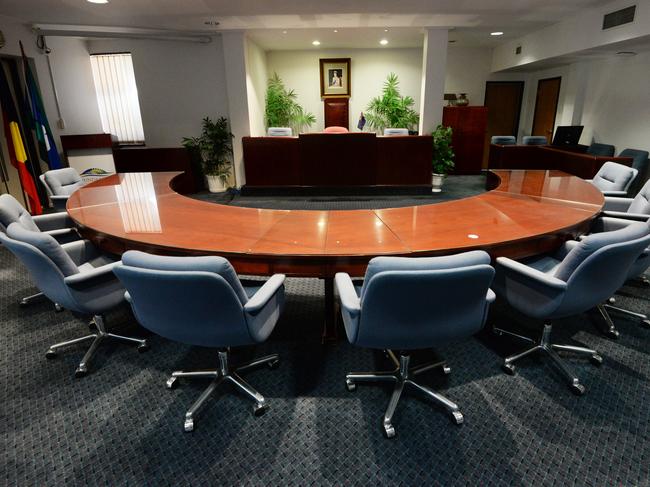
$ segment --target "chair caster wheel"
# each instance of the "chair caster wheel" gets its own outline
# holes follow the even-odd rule
[[[353,392],[356,390],[356,384],[352,381],[348,379],[346,379],[346,387],[348,391]]]
[[[614,304],[616,303],[616,298],[612,297],[611,296],[608,300],[608,303],[613,305]]]
[[[254,416],[259,417],[265,414],[268,408],[267,404],[261,403],[256,403],[253,407],[253,414]]]
[[[269,362],[268,361],[267,365],[270,370],[274,370],[278,368],[280,364],[280,361],[278,360],[274,360]]]
[[[145,342],[145,343],[140,344],[137,349],[139,353],[143,353],[149,350],[150,348],[149,344]]]
[[[590,361],[593,365],[598,366],[599,366],[602,364],[603,360],[602,356],[598,355],[599,354],[595,354],[590,357]]]
[[[453,420],[455,424],[460,425],[463,423],[464,419],[464,418],[461,412],[459,411],[453,411],[452,414],[452,420]]]
[[[64,308],[60,305],[57,303],[55,303],[54,307],[56,312],[59,313],[64,311]]]
[[[88,324],[88,328],[92,331],[97,329],[96,324],[92,319]]]
[[[644,319],[646,320],[642,320],[641,325],[645,328],[649,328],[650,330],[650,319]]]
[[[27,307],[29,303],[25,301],[21,300],[19,303],[19,307],[23,308]]]
[[[504,363],[502,366],[502,370],[509,375],[515,375],[515,372],[516,370],[514,365],[508,363]]]
[[[85,366],[81,366],[77,368],[75,372],[75,378],[81,378],[86,376],[88,372],[86,367]]]
[[[583,396],[586,391],[586,389],[582,384],[576,383],[570,386],[573,393],[578,396]]]
[[[396,433],[394,428],[392,424],[390,423],[384,423],[383,425],[384,433],[385,437],[389,439],[394,438]]]
[[[186,419],[184,423],[184,430],[187,432],[192,432],[194,429],[194,423],[193,419]]]
[[[620,336],[620,332],[614,328],[611,328],[607,330],[603,333],[609,338],[614,339],[618,339]]]
[[[51,360],[56,358],[57,356],[57,352],[53,350],[48,350],[45,355],[47,359]]]
[[[169,389],[174,389],[176,388],[178,384],[177,379],[176,377],[170,377],[166,382],[166,388]]]
[[[442,368],[442,370],[445,375],[449,375],[451,372],[451,367],[444,365]]]

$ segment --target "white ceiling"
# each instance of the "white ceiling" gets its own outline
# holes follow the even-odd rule
[[[605,0],[328,0],[229,0],[109,0],[109,4],[99,5],[89,3],[85,0],[1,0],[0,14],[16,18],[27,23],[52,23],[101,26],[123,26],[178,30],[186,32],[212,32],[227,29],[240,29],[251,30],[254,37],[265,49],[285,49],[310,48],[313,35],[317,34],[322,42],[321,47],[376,47],[385,27],[391,29],[386,35],[391,47],[411,47],[421,45],[421,27],[444,27],[452,29],[449,39],[456,40],[458,45],[473,45],[492,46],[504,40],[513,38],[558,21],[587,7],[603,4]],[[505,35],[500,38],[489,37],[489,33],[495,30],[505,31]],[[217,27],[205,25],[205,21],[216,21],[221,24]],[[332,29],[340,30],[336,36]]]

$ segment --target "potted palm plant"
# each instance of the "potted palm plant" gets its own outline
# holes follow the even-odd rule
[[[267,80],[267,87],[265,107],[265,118],[266,128],[273,127],[291,127],[294,133],[298,133],[315,123],[316,119],[312,113],[304,111],[303,107],[296,102],[297,96],[295,91],[286,89],[282,80],[275,72],[273,77]]]
[[[445,177],[455,167],[454,160],[455,155],[451,146],[452,138],[452,128],[438,125],[432,134],[433,142],[432,180],[432,192],[441,192]]]
[[[371,100],[367,107],[365,115],[368,125],[374,129],[381,133],[386,128],[405,128],[411,131],[416,127],[419,121],[419,114],[412,108],[415,103],[414,99],[409,96],[402,96],[399,89],[399,82],[398,77],[395,73],[390,73],[385,81],[381,96],[376,97]]]
[[[209,191],[215,193],[226,191],[232,168],[232,141],[233,135],[230,131],[227,117],[221,117],[214,121],[207,117],[202,120],[202,131],[200,137],[183,137],[182,145],[199,156],[202,169],[208,184]]]

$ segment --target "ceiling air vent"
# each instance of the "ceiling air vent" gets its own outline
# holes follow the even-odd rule
[[[602,29],[604,30],[626,24],[633,22],[635,15],[636,5],[634,5],[629,7],[613,12],[604,15],[603,20],[603,24]]]

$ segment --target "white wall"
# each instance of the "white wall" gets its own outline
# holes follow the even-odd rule
[[[264,120],[265,108],[265,98],[268,75],[266,52],[250,39],[247,39],[247,53],[246,64],[247,86],[251,136],[260,136],[265,135],[265,124]]]
[[[388,74],[392,71],[398,75],[402,95],[412,96],[415,101],[414,109],[419,111],[422,67],[422,49],[414,48],[410,49],[371,49],[267,51],[268,76],[276,72],[282,78],[287,88],[296,90],[298,101],[306,111],[315,114],[317,121],[308,131],[322,131],[324,126],[324,116],[323,103],[320,96],[319,71],[319,58],[351,58],[351,76],[352,80],[349,113],[349,129],[355,132],[359,116],[373,97],[380,95],[383,84]]]
[[[132,55],[145,136],[145,144],[150,147],[179,147],[183,136],[197,136],[200,132],[202,119],[207,116],[214,118],[228,115],[228,109],[224,75],[225,69],[221,42],[221,38],[217,37],[209,44],[169,41],[120,39],[88,41],[89,53],[130,52]]]
[[[485,92],[485,83],[490,76],[491,60],[492,51],[490,48],[472,47],[459,47],[450,45],[448,49],[447,60],[447,66],[445,80],[445,92],[458,94],[461,93],[466,93],[471,105],[483,105]]]

